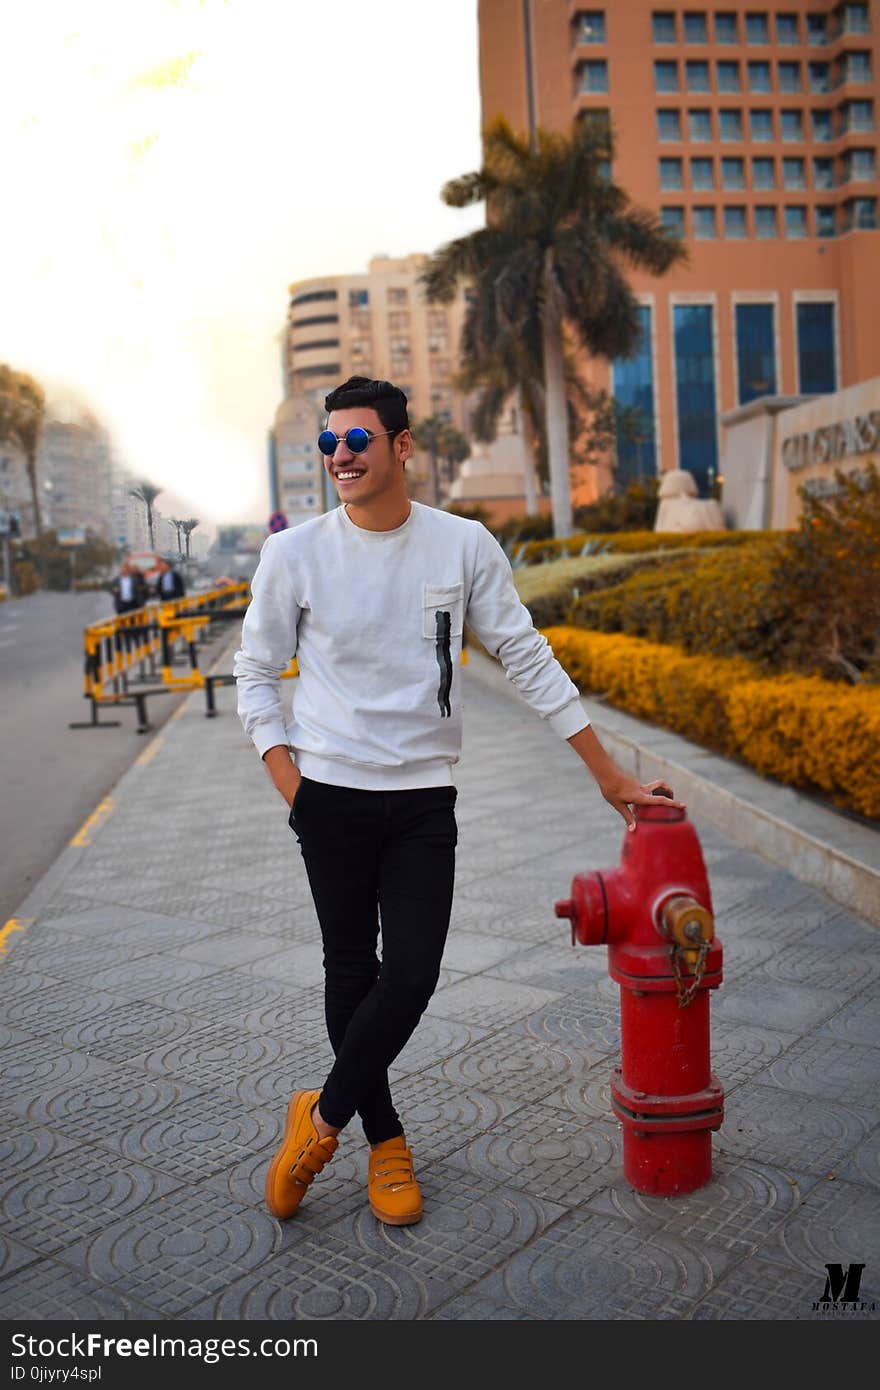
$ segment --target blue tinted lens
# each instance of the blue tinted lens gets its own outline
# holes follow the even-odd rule
[[[319,436],[317,442],[318,448],[324,455],[331,456],[335,451],[338,443],[338,439],[334,432],[328,430],[322,432]]]
[[[370,439],[368,432],[364,429],[360,427],[354,427],[346,432],[345,441],[350,451],[355,454],[358,454],[365,451],[368,446]]]

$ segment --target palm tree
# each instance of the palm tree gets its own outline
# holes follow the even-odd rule
[[[181,535],[183,524],[183,520],[172,518],[168,518],[168,524],[175,530],[177,538],[178,554],[182,559],[183,556],[183,546],[181,540]]]
[[[429,301],[452,302],[460,282],[470,282],[475,290],[465,316],[461,344],[463,366],[475,369],[512,359],[541,364],[554,531],[556,537],[568,537],[573,530],[569,462],[569,434],[564,365],[564,341],[567,333],[588,353],[610,359],[633,354],[639,339],[638,303],[623,273],[626,264],[660,275],[686,256],[684,244],[663,227],[656,213],[635,207],[608,174],[614,144],[608,123],[582,119],[568,136],[538,129],[533,148],[500,117],[485,131],[482,169],[446,183],[442,191],[443,202],[458,208],[486,200],[488,226],[441,247],[429,261],[422,275]]]
[[[37,540],[42,537],[42,521],[37,476],[37,457],[40,435],[45,418],[45,399],[43,390],[33,378],[24,373],[15,371],[4,364],[0,364],[0,443],[7,442],[17,446],[24,455],[34,514],[34,523]]]
[[[438,462],[440,457],[442,436],[448,422],[440,416],[432,415],[420,421],[413,426],[411,433],[416,447],[425,450],[429,455],[431,463],[431,504],[436,507],[439,501],[439,475]]]
[[[162,492],[161,488],[157,487],[146,481],[142,481],[130,490],[130,496],[140,501],[145,505],[149,543],[149,550],[155,550],[154,535],[153,504],[157,496]]]
[[[199,519],[193,518],[189,518],[180,523],[181,529],[185,537],[185,541],[186,549],[185,553],[188,560],[190,557],[190,536],[192,531],[197,528],[200,523]]]
[[[446,429],[441,433],[440,442],[440,455],[446,466],[445,471],[445,479],[448,485],[453,481],[453,477],[455,464],[463,462],[470,456],[470,443],[465,435],[450,423],[446,421]]]

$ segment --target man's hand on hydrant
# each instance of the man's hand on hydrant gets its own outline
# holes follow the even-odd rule
[[[633,807],[654,804],[658,801],[682,810],[686,809],[685,803],[675,799],[671,788],[661,779],[648,784],[641,784],[636,778],[620,769],[606,752],[592,728],[588,725],[567,740],[591,772],[604,799],[621,815],[630,831],[637,827]]]

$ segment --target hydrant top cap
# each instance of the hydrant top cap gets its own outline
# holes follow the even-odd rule
[[[686,819],[686,812],[680,808],[659,803],[655,805],[638,806],[633,809],[638,821],[655,822],[678,822]]]

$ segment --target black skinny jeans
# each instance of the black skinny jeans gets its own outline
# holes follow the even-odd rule
[[[326,1026],[336,1059],[321,1093],[320,1111],[327,1124],[343,1128],[358,1112],[369,1144],[376,1144],[403,1132],[392,1099],[386,1071],[412,1035],[436,987],[451,914],[457,832],[454,810],[457,788],[450,786],[391,791],[350,789],[302,778],[288,820],[300,845],[323,938]],[[376,954],[381,926],[382,962]]]

